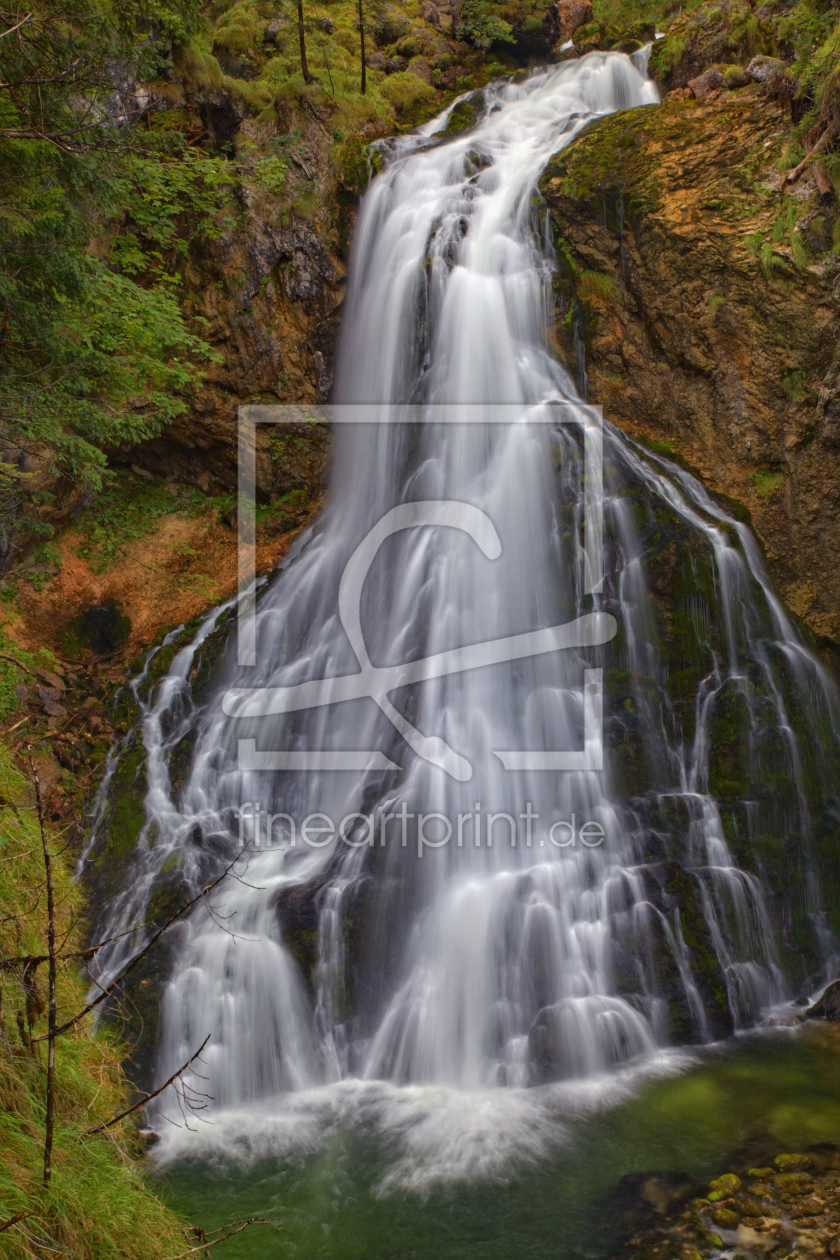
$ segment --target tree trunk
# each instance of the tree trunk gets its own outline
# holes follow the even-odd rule
[[[50,856],[46,835],[43,803],[39,778],[33,759],[30,745],[28,750],[30,766],[33,774],[36,796],[37,811],[42,845],[47,896],[47,935],[49,968],[48,983],[48,1045],[45,1113],[44,1169],[43,1176],[45,1186],[49,1187],[51,1180],[51,1162],[53,1142],[55,1099],[54,1087],[56,1030],[57,1020],[56,989],[55,910]]]
[[[366,69],[365,46],[365,28],[364,21],[363,0],[359,0],[359,15],[361,50],[361,95],[366,94]]]
[[[298,21],[301,67],[304,80],[307,84],[313,81],[313,77],[308,68],[306,53],[302,0],[298,0]]]

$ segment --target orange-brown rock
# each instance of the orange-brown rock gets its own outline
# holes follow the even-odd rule
[[[786,600],[819,637],[840,642],[840,574],[835,559],[840,552],[840,264],[831,254],[834,208],[823,205],[809,175],[791,190],[783,185],[779,165],[786,124],[780,108],[761,99],[755,85],[713,101],[668,100],[655,107],[619,113],[592,126],[551,162],[540,184],[553,215],[558,261],[558,350],[588,381],[588,396],[628,433],[654,440],[696,469],[710,488],[744,504],[765,547],[771,571]],[[582,351],[575,362],[573,330],[577,324]]]

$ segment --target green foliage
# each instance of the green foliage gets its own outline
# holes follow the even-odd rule
[[[114,240],[111,257],[125,274],[133,275],[151,270],[161,281],[167,277],[166,254],[187,256],[190,239],[216,240],[235,223],[230,211],[230,194],[235,181],[234,166],[223,157],[212,156],[188,147],[183,152],[156,158],[130,158],[122,189],[132,228],[119,233]]]
[[[487,49],[494,43],[513,43],[511,24],[504,20],[498,11],[499,5],[492,0],[463,0],[460,9],[460,23],[466,36],[476,47]],[[540,17],[537,27],[541,28],[542,22]]]
[[[0,431],[9,462],[0,470],[0,521],[12,518],[22,534],[44,532],[35,514],[49,504],[49,492],[23,475],[25,469],[52,472],[97,489],[105,466],[105,448],[153,437],[185,408],[184,396],[197,382],[210,349],[186,328],[179,307],[162,279],[164,250],[175,244],[172,222],[187,207],[209,214],[219,195],[201,154],[155,163],[161,141],[112,123],[115,55],[124,64],[150,68],[161,51],[159,40],[136,36],[138,24],[155,21],[158,30],[186,32],[195,16],[188,7],[178,10],[142,4],[122,10],[99,0],[41,0],[35,12],[14,0],[3,0],[1,17],[6,27],[21,25],[0,42],[0,323]],[[136,214],[157,253],[146,254],[130,240],[110,258],[106,232],[125,212]],[[158,266],[140,285],[132,277],[150,261]],[[20,517],[25,504],[32,510],[27,522]]]
[[[798,267],[805,267],[807,264],[807,256],[802,235],[798,230],[791,233],[791,249],[793,260]]]
[[[800,369],[792,369],[782,375],[782,387],[786,395],[793,401],[797,401],[805,395],[806,391],[806,374],[804,370]]]
[[[679,37],[671,37],[663,40],[655,45],[650,58],[651,74],[657,73],[660,77],[665,75],[678,64],[685,50],[685,40]]]
[[[772,241],[765,241],[761,246],[758,255],[759,262],[762,273],[767,280],[772,279],[776,271],[786,271],[786,262],[774,249]]]
[[[214,48],[220,48],[231,55],[241,55],[248,52],[253,53],[262,46],[264,21],[254,0],[241,0],[225,12],[216,24],[214,39]]]
[[[255,182],[267,191],[273,194],[279,194],[283,186],[288,163],[284,160],[277,156],[269,156],[260,159],[254,164],[253,174]]]
[[[769,498],[782,490],[784,485],[784,477],[783,473],[759,470],[752,473],[750,477],[760,497]]]

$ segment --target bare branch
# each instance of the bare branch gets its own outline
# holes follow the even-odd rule
[[[240,1223],[231,1222],[239,1226],[235,1229],[231,1229],[226,1233],[222,1233],[220,1237],[209,1241],[205,1235],[204,1240],[197,1246],[172,1258],[172,1260],[183,1260],[187,1257],[207,1249],[237,1234],[252,1225],[263,1224],[272,1226],[278,1233],[281,1227],[274,1222],[260,1217],[252,1217]],[[230,1227],[220,1227],[225,1230]]]
[[[0,39],[4,38],[28,23],[33,17],[33,13],[30,12],[14,26],[0,33]]]
[[[3,1222],[0,1222],[0,1233],[4,1232],[16,1224],[32,1215],[31,1212],[24,1211],[9,1219]]]
[[[173,914],[162,927],[155,932],[144,947],[138,952],[115,978],[90,1002],[79,1012],[56,1029],[56,1036],[63,1034],[71,1028],[107,998],[142,959],[169,928],[208,893],[224,880],[231,870],[247,850],[247,845],[233,860],[217,878],[208,884],[194,897]],[[32,1039],[36,1043],[45,1039],[45,1034]]]
[[[89,1130],[85,1136],[89,1136],[112,1127],[120,1121],[149,1102],[160,1094],[182,1075],[201,1054],[213,1034],[208,1034],[201,1046],[165,1083],[151,1093],[147,1093],[141,1099],[107,1122],[103,1122]]]
[[[34,671],[29,667],[19,661],[14,657],[5,653],[0,653],[0,659],[10,662],[26,673],[33,677],[37,677]]]

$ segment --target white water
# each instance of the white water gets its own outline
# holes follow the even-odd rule
[[[111,914],[110,933],[140,921],[161,868],[175,861],[191,888],[201,887],[239,848],[236,812],[245,801],[299,820],[317,811],[337,820],[355,811],[472,814],[481,801],[483,833],[419,855],[413,838],[403,847],[396,822],[385,846],[257,848],[252,822],[242,832],[256,849],[240,874],[180,928],[175,969],[166,990],[158,1078],[164,1080],[210,1034],[201,1089],[213,1096],[214,1129],[167,1130],[165,1154],[198,1146],[306,1150],[350,1103],[401,1138],[403,1184],[485,1169],[479,1152],[505,1132],[500,1158],[530,1158],[560,1136],[555,1105],[526,1087],[547,1080],[575,1080],[578,1097],[613,1096],[619,1077],[668,1066],[668,1002],[679,989],[693,1040],[715,1033],[676,914],[653,902],[645,858],[647,822],[615,792],[612,767],[561,772],[506,771],[493,750],[582,747],[584,670],[617,667],[607,648],[572,649],[427,681],[394,693],[395,724],[367,698],[275,716],[230,718],[223,712],[223,687],[199,715],[191,710],[186,679],[197,643],[180,655],[143,719],[149,766],[148,818],[134,877]],[[419,432],[400,426],[338,426],[330,507],[315,535],[258,604],[256,669],[228,668],[226,687],[286,686],[355,672],[358,664],[338,617],[338,583],[354,547],[385,513],[404,500],[457,500],[477,505],[499,532],[503,554],[491,562],[466,535],[441,527],[405,530],[382,545],[363,590],[362,621],[369,658],[382,667],[608,610],[621,627],[620,668],[661,679],[639,538],[625,484],[641,485],[695,531],[712,557],[725,646],[697,695],[694,740],[683,741],[672,714],[651,711],[645,719],[665,769],[661,800],[678,797],[684,818],[679,859],[693,874],[736,1028],[752,1025],[786,994],[760,882],[734,863],[708,783],[707,723],[716,694],[734,679],[750,701],[756,668],[772,700],[799,791],[798,830],[807,837],[809,821],[796,744],[773,666],[780,651],[821,714],[832,708],[831,688],[774,596],[750,532],[734,525],[687,475],[640,456],[615,430],[606,430],[606,519],[613,560],[602,593],[586,594],[579,532],[581,444],[569,426],[442,424],[437,410]],[[595,423],[545,341],[554,318],[551,248],[532,192],[546,160],[594,116],[657,101],[642,69],[620,54],[593,54],[579,62],[488,91],[486,116],[470,134],[436,145],[433,127],[390,144],[390,163],[364,199],[354,250],[339,379],[341,401],[372,404],[399,420],[401,402],[437,403],[449,422],[472,415],[470,403],[570,404],[584,429]],[[251,738],[259,750],[379,749],[404,772],[243,772],[237,765],[237,740]],[[473,777],[462,782],[410,750],[395,731],[405,721],[469,760]],[[199,733],[189,782],[176,800],[167,777],[168,751],[196,723]],[[602,847],[554,847],[548,827],[573,816],[604,827]],[[530,842],[511,846],[503,820],[487,845],[488,812],[520,818],[528,805],[538,817]],[[318,944],[311,989],[288,944],[303,930]],[[133,944],[122,943],[103,966],[112,974]],[[663,988],[662,957],[673,979]]]

